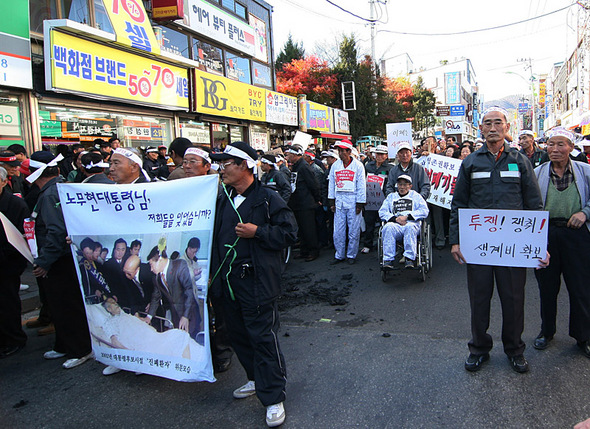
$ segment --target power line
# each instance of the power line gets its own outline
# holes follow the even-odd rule
[[[381,17],[376,19],[371,19],[365,18],[354,13],[344,8],[330,0],[326,0],[328,3],[344,12],[349,14],[357,18],[367,22],[374,23],[379,22],[382,16],[381,12]]]
[[[485,28],[481,29],[461,31],[462,32],[442,33],[418,33],[402,32],[390,30],[378,30],[378,32],[385,32],[394,34],[416,36],[448,36],[461,35],[479,32],[494,30],[516,25],[520,24],[545,17],[562,11],[567,9],[577,4],[579,4],[576,2],[554,11],[543,14],[538,16],[515,22],[498,26]]]
[[[336,21],[352,25],[365,25],[357,22],[352,22],[339,19],[332,16],[326,15],[323,14],[313,10],[307,8],[293,1],[289,0],[280,0],[302,10],[309,13],[319,16],[323,18],[327,18]]]

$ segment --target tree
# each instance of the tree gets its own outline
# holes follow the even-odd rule
[[[419,132],[423,136],[428,135],[428,129],[432,127],[436,124],[436,119],[434,116],[435,105],[436,99],[434,94],[432,91],[425,88],[422,77],[419,77],[416,83],[413,87],[413,91],[414,95],[413,100],[413,106],[414,126],[415,130]]]
[[[299,60],[304,58],[305,52],[304,48],[302,43],[295,43],[292,38],[292,35],[289,33],[288,39],[285,44],[283,48],[278,55],[276,59],[275,66],[277,72],[282,70],[284,64],[291,63],[295,59]]]
[[[337,81],[336,77],[333,72],[329,69],[326,62],[319,59],[315,56],[310,56],[303,59],[296,59],[283,65],[282,71],[277,71],[277,90],[286,94],[294,96],[301,94],[306,94],[308,100],[323,104],[328,104],[334,97]]]

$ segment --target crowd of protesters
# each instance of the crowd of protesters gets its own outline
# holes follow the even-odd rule
[[[540,350],[547,348],[556,332],[555,321],[557,295],[563,274],[571,300],[570,333],[584,354],[590,358],[590,294],[585,286],[590,265],[581,260],[590,250],[590,143],[574,132],[560,128],[549,131],[544,139],[536,141],[532,132],[524,129],[512,143],[504,110],[492,108],[484,115],[481,128],[483,138],[458,144],[454,136],[441,140],[429,135],[415,149],[410,142],[400,144],[390,163],[388,146],[379,145],[360,154],[351,140],[342,140],[325,149],[289,145],[258,153],[245,142],[230,143],[220,152],[178,137],[168,147],[124,148],[115,136],[108,141],[97,139],[92,146],[58,147],[57,156],[48,150],[34,152],[29,159],[23,147],[15,144],[0,153],[0,210],[22,233],[28,221],[33,226],[37,242],[33,274],[37,277],[42,305],[39,317],[26,325],[55,332],[55,346],[43,356],[48,359],[67,358],[63,368],[73,368],[93,357],[83,301],[55,184],[67,181],[73,183],[131,184],[174,180],[212,174],[220,175],[220,185],[213,247],[212,284],[207,301],[215,320],[211,345],[215,372],[227,371],[234,351],[245,370],[249,381],[233,393],[237,399],[256,394],[267,409],[267,425],[278,426],[285,420],[285,361],[274,333],[278,328],[276,300],[280,292],[281,250],[298,242],[296,257],[311,263],[323,252],[334,254],[330,264],[355,263],[358,255],[375,251],[377,225],[386,225],[386,266],[391,266],[396,242],[404,241],[405,268],[414,268],[416,222],[427,217],[434,229],[433,245],[442,250],[448,243],[457,262],[465,262],[458,246],[457,209],[463,207],[548,210],[550,215],[548,253],[536,272],[541,298],[541,330],[533,345]],[[472,334],[465,369],[476,372],[489,358],[492,338],[486,333],[489,322],[489,301],[495,278],[503,303],[518,310],[504,316],[504,349],[515,372],[528,371],[522,338],[525,270],[468,265],[468,281],[472,315]],[[124,240],[114,246],[110,260],[100,244],[88,239],[78,258],[88,281],[82,285],[103,301],[119,299],[107,284],[114,279],[133,281],[144,294],[144,304],[164,302],[166,298],[140,286],[150,271]],[[27,339],[20,324],[19,281],[27,262],[11,247],[3,233],[0,243],[2,255],[0,357],[5,358],[21,351]],[[429,202],[430,178],[416,159],[434,154],[462,160],[451,211]],[[378,181],[386,199],[381,210],[367,209],[367,182]],[[190,271],[192,283],[200,273],[190,244],[184,253],[171,258]],[[157,250],[151,271],[168,256]],[[508,164],[512,170],[510,184],[502,178]],[[512,196],[498,201],[488,200],[493,193]],[[228,248],[232,248],[238,258],[227,261]],[[103,372],[107,376],[120,370],[108,366]],[[150,323],[154,307],[141,319]],[[176,327],[188,329],[188,317],[184,326],[181,316]],[[258,214],[262,203],[268,212]]]

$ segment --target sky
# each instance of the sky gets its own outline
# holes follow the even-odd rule
[[[431,35],[435,33],[453,33],[490,28],[526,20],[561,9],[575,2],[571,0],[388,0],[386,5],[380,5],[381,12],[375,15],[385,23],[376,24],[377,34],[375,41],[377,59],[388,58],[407,53],[413,61],[414,69],[435,67],[442,60],[452,61],[464,57],[471,60],[483,99],[489,101],[511,95],[530,93],[530,72],[519,59],[531,59],[533,73],[537,75],[549,73],[553,64],[566,60],[572,54],[577,38],[577,17],[584,10],[577,5],[541,18],[503,28],[459,35]],[[341,11],[326,0],[265,0],[273,6],[273,24],[275,55],[280,52],[290,33],[295,41],[302,42],[307,55],[318,52],[317,48],[334,47],[343,35],[354,33],[361,46],[361,53],[370,54],[370,29],[367,22]],[[370,17],[369,0],[329,0],[365,19]],[[428,35],[406,35],[389,33],[383,30],[411,33],[419,33]]]

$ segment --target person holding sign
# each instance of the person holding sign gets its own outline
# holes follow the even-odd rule
[[[414,268],[414,262],[416,258],[417,244],[417,238],[420,231],[420,221],[427,217],[429,212],[426,201],[416,192],[412,190],[412,178],[408,175],[400,175],[397,180],[397,191],[388,195],[378,212],[380,219],[387,223],[383,226],[382,234],[383,240],[383,267],[393,269],[393,263],[396,253],[396,244],[398,240],[403,240],[404,246],[405,268]]]
[[[339,159],[331,167],[329,175],[329,183],[328,198],[330,207],[334,215],[334,231],[333,236],[334,246],[336,250],[333,265],[342,262],[346,259],[350,265],[354,264],[359,249],[361,218],[361,212],[366,202],[366,187],[365,170],[363,164],[351,156],[353,147],[351,142],[347,140],[337,141],[334,146],[338,148]],[[348,250],[346,250],[347,226],[348,228]]]
[[[480,129],[486,143],[462,162],[457,179],[451,208],[449,240],[453,257],[460,264],[467,263],[460,250],[459,237],[458,210],[462,208],[473,208],[527,210],[542,210],[541,193],[531,165],[526,156],[510,146],[506,140],[510,127],[505,109],[493,107],[485,111]],[[469,342],[470,353],[465,363],[465,369],[469,371],[478,371],[482,364],[489,359],[489,353],[493,346],[492,338],[488,333],[491,298],[493,293],[495,277],[503,315],[502,338],[504,349],[513,370],[520,373],[528,372],[529,366],[524,356],[525,344],[521,338],[524,327],[524,291],[526,279],[526,268],[518,267],[507,267],[467,264],[467,280],[471,309],[471,322],[472,338]]]
[[[582,162],[571,160],[569,155],[574,149],[574,134],[564,128],[556,128],[548,132],[547,152],[550,162],[541,165],[534,170],[539,182],[545,210],[549,211],[548,251],[552,256],[548,269],[535,271],[539,287],[541,303],[541,332],[534,342],[534,348],[541,350],[547,348],[556,331],[557,298],[561,283],[561,275],[563,275],[569,294],[570,310],[569,335],[574,338],[585,356],[590,357],[590,290],[587,285],[590,274],[590,265],[587,260],[590,253],[590,166]]]

